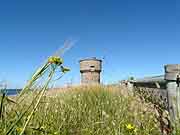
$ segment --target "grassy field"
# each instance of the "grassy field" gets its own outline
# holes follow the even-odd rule
[[[86,86],[82,87],[73,87],[66,90],[61,91],[57,91],[52,94],[48,92],[45,97],[44,95],[25,129],[24,135],[160,135],[159,124],[155,117],[155,113],[153,110],[153,105],[149,103],[142,102],[137,96],[127,92],[127,90],[117,86]],[[32,99],[35,100],[35,96],[39,94],[36,92],[25,94],[25,99],[22,104],[17,104],[7,100],[4,104],[6,104],[6,108],[1,116],[0,131],[1,135],[6,135],[8,130],[12,127],[13,128],[9,134],[16,135],[20,134],[28,118],[34,107],[32,107],[36,104],[32,102]],[[31,107],[29,107],[29,103],[32,103]],[[13,127],[11,123],[15,123]],[[17,119],[19,120],[17,123]]]
[[[2,92],[0,96],[0,135],[160,135],[162,131],[172,129],[163,125],[168,125],[168,119],[164,119],[164,110],[159,101],[155,101],[149,93],[144,93],[144,90],[137,92],[131,92],[126,88],[120,87],[119,85],[103,86],[95,85],[97,86],[83,86],[67,88],[68,89],[52,90],[48,91],[51,84],[54,82],[54,77],[59,76],[55,80],[61,79],[60,78],[71,69],[63,66],[63,59],[57,56],[52,56],[41,66],[40,66],[28,81],[20,93],[14,97],[8,97],[5,92]]]

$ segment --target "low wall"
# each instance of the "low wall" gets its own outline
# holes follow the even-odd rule
[[[152,88],[165,89],[166,89],[166,83],[164,82],[135,82],[134,81],[133,86],[138,87]]]

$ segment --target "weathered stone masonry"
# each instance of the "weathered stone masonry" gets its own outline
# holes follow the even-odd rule
[[[102,60],[97,59],[93,57],[94,58],[91,58],[80,60],[80,66],[81,80],[81,84],[99,84],[100,82],[100,74],[102,70]]]

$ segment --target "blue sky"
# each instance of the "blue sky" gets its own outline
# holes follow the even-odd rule
[[[79,72],[79,59],[86,57],[91,57],[95,56],[99,58],[105,58],[103,64],[102,81],[105,83],[111,83],[128,77],[129,76],[141,77],[151,75],[163,74],[163,66],[166,64],[180,63],[180,45],[179,32],[180,28],[179,23],[179,3],[174,0],[50,0],[0,0],[0,56],[1,60],[0,71],[0,79],[9,81],[9,87],[21,87],[31,75],[37,67],[41,65],[44,60],[63,44],[63,40],[70,38],[74,40],[78,40],[72,49],[64,54],[65,64],[71,68],[71,72],[64,76],[64,78],[58,82],[58,86],[71,81],[74,83],[78,83],[80,79]]]

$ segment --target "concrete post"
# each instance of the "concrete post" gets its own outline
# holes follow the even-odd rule
[[[127,83],[127,87],[130,92],[133,92],[134,87],[133,83],[128,81]]]
[[[168,107],[171,119],[174,120],[176,120],[179,114],[178,115],[179,110],[178,112],[178,107],[180,104],[179,98],[180,98],[179,96],[178,98],[179,92],[176,81],[178,76],[180,73],[180,64],[173,64],[171,65],[165,65],[165,76],[166,84],[166,88],[168,92],[168,101],[169,107]]]

